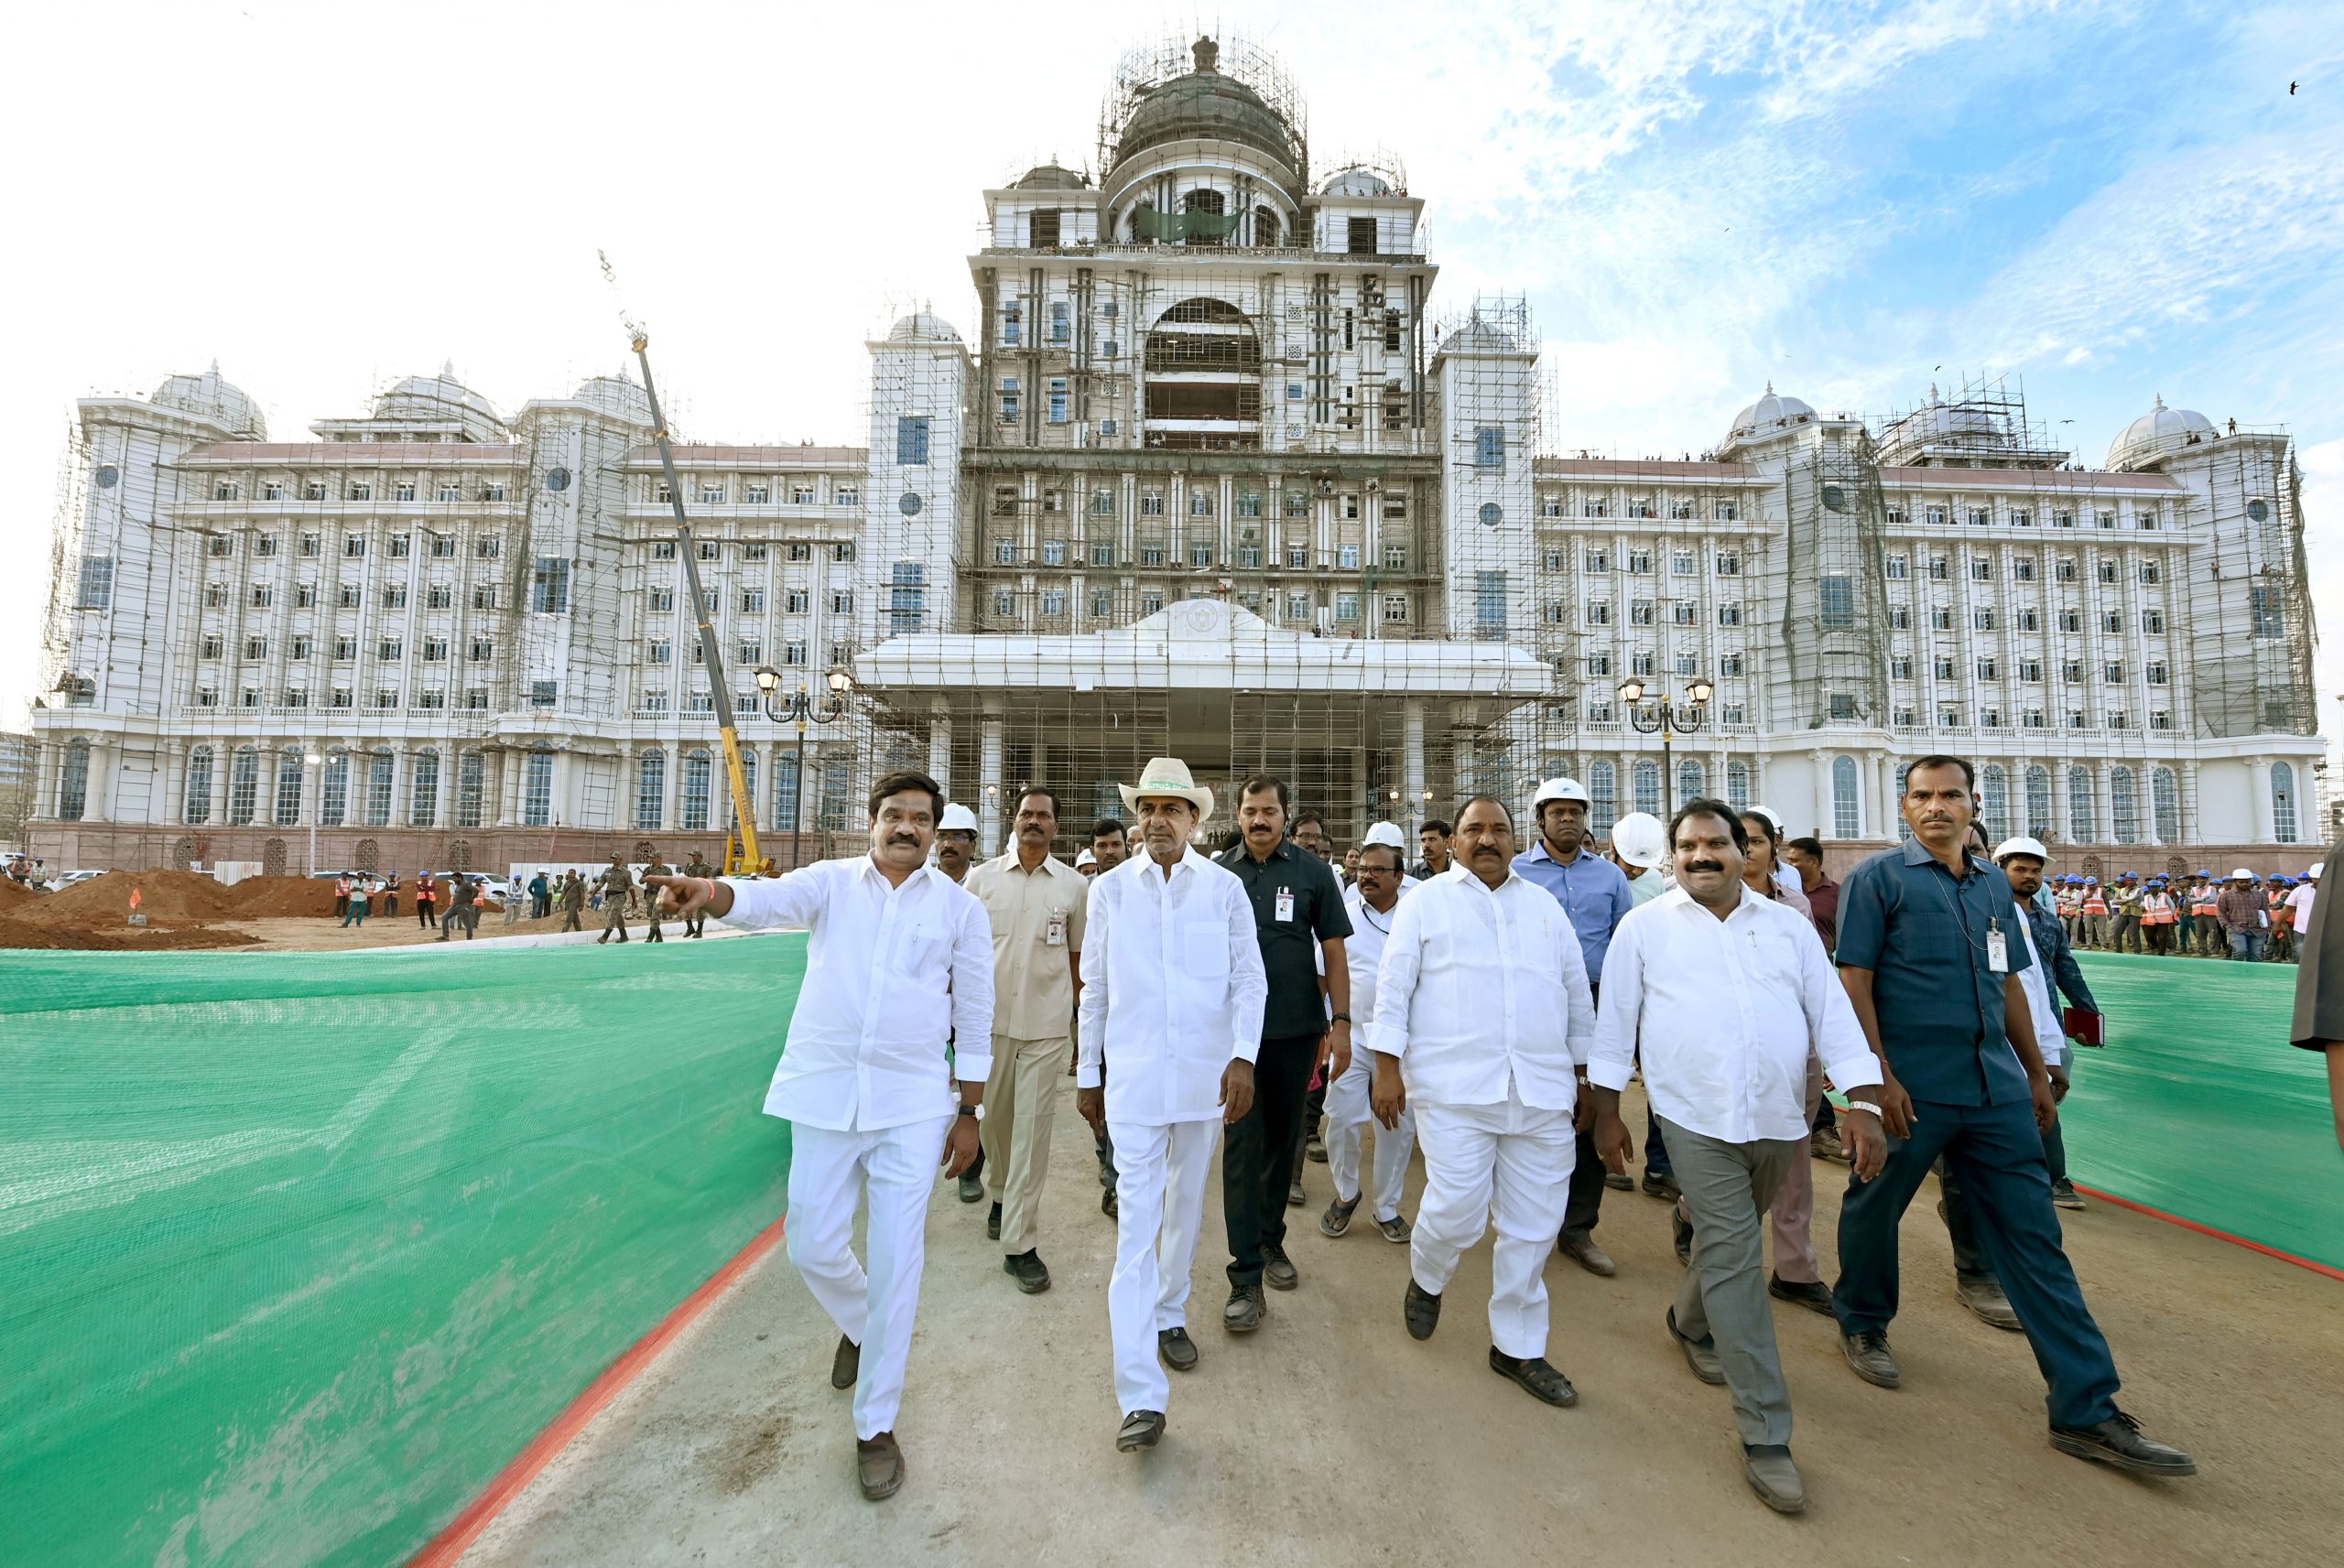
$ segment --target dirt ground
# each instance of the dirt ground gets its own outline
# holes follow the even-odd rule
[[[1607,1193],[1599,1237],[1621,1266],[1611,1280],[1552,1260],[1553,1359],[1580,1390],[1575,1409],[1546,1408],[1487,1369],[1488,1241],[1466,1256],[1435,1338],[1414,1343],[1400,1324],[1407,1256],[1359,1220],[1340,1240],[1318,1234],[1328,1167],[1307,1164],[1308,1206],[1287,1211],[1299,1291],[1270,1294],[1268,1323],[1245,1339],[1220,1329],[1226,1254],[1214,1179],[1188,1310],[1201,1365],[1173,1381],[1167,1437],[1153,1454],[1119,1454],[1104,1303],[1114,1224],[1099,1212],[1094,1156],[1068,1087],[1061,1098],[1039,1245],[1056,1285],[1039,1297],[1019,1295],[983,1234],[984,1213],[939,1180],[931,1204],[926,1281],[900,1422],[908,1477],[896,1498],[873,1506],[854,1488],[849,1397],[827,1382],[835,1333],[778,1249],[749,1272],[563,1453],[472,1547],[465,1565],[883,1563],[919,1560],[978,1565],[1125,1563],[1768,1564],[2333,1563],[2344,1526],[2335,1477],[2344,1451],[2344,1283],[2102,1202],[2061,1217],[2092,1311],[2115,1346],[2128,1411],[2199,1460],[2195,1480],[2148,1482],[2058,1454],[2046,1444],[2042,1385],[2023,1336],[1981,1325],[1954,1301],[1949,1250],[1926,1190],[1904,1227],[1905,1301],[1894,1332],[1904,1388],[1872,1389],[1844,1367],[1829,1319],[1774,1303],[1810,1509],[1793,1519],[1768,1513],[1742,1482],[1726,1391],[1696,1381],[1663,1326],[1678,1276],[1664,1204],[1637,1193]],[[1845,1167],[1819,1163],[1816,1232],[1829,1277]]]

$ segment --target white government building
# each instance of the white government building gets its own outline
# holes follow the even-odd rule
[[[1796,832],[1864,848],[1894,840],[1901,762],[1943,750],[1978,762],[1990,832],[2035,831],[2071,870],[2301,865],[2314,839],[2319,758],[2297,470],[2290,438],[2155,404],[2089,469],[2033,431],[2017,399],[1977,386],[1872,422],[1765,389],[1703,454],[1633,460],[1551,455],[1540,420],[1537,341],[1518,302],[1481,300],[1437,319],[1418,199],[1390,159],[1311,163],[1299,99],[1266,56],[1207,41],[1128,56],[1110,93],[1096,174],[1046,165],[984,196],[991,242],[972,256],[972,336],[920,311],[874,342],[867,448],[681,446],[674,455],[747,747],[757,828],[782,861],[845,846],[876,771],[920,764],[981,811],[989,847],[1021,782],[1056,785],[1076,833],[1147,755],[1177,752],[1218,784],[1264,767],[1288,776],[1343,843],[1386,816],[1415,826],[1476,787],[1520,797],[1537,776],[1570,772],[1590,786],[1598,822],[1704,792],[1772,806]],[[400,381],[363,416],[319,420],[306,442],[272,442],[253,401],[211,370],[135,397],[85,398],[60,533],[33,849],[60,868],[250,860],[298,871],[316,826],[321,863],[404,871],[716,849],[729,804],[646,397],[622,376],[501,412],[447,372]],[[849,712],[807,734],[757,713],[756,665],[820,694],[832,669],[852,673]],[[1688,702],[1710,694],[1665,753],[1652,701]]]

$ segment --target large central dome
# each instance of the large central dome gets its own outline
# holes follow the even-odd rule
[[[1119,130],[1110,170],[1146,149],[1188,140],[1222,140],[1237,143],[1270,156],[1297,178],[1304,174],[1305,153],[1294,127],[1253,89],[1218,70],[1219,46],[1208,38],[1193,45],[1194,70],[1158,83],[1138,101]]]

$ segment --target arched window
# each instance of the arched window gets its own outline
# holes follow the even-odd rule
[[[2067,769],[2069,839],[2078,842],[2091,842],[2098,838],[2099,833],[2092,777],[2088,768],[2078,765]]]
[[[1599,761],[1590,764],[1588,773],[1588,785],[1590,797],[1590,826],[1593,832],[1608,834],[1617,820],[1618,794],[1615,764],[1608,761]]]
[[[276,826],[288,827],[299,824],[303,790],[303,753],[298,749],[286,748],[279,752],[275,782],[273,821]]]
[[[262,865],[264,876],[279,877],[286,875],[288,871],[287,842],[281,838],[270,838],[264,845]]]
[[[204,825],[210,821],[213,772],[213,752],[208,745],[192,749],[189,758],[184,795],[183,821],[189,825]]]
[[[476,828],[482,826],[484,788],[484,758],[477,750],[460,752],[455,816],[458,828]]]
[[[1741,762],[1730,762],[1726,768],[1726,798],[1729,805],[1738,811],[1746,809],[1750,803],[1750,772],[1748,764]]]
[[[2046,840],[2054,835],[2052,782],[2049,770],[2040,764],[2028,766],[2024,774],[2026,831],[2031,836]]]
[[[353,858],[354,869],[372,873],[380,870],[380,845],[378,839],[370,837],[360,839],[356,844]]]
[[[2287,762],[2278,761],[2272,763],[2271,779],[2273,818],[2276,840],[2283,843],[2295,842],[2297,836],[2297,809],[2295,769]]]
[[[776,830],[796,832],[798,827],[801,794],[798,757],[793,753],[777,756],[773,780],[774,797],[770,821]],[[1107,811],[1100,815],[1117,815],[1116,811]],[[1120,806],[1119,793],[1115,803]]]
[[[2181,834],[2177,779],[2174,770],[2168,767],[2157,767],[2151,773],[2151,786],[2154,829],[2157,838],[2167,845],[2180,841]]]
[[[80,821],[86,811],[90,753],[89,742],[77,740],[67,744],[61,760],[56,814],[60,820]]]
[[[1987,764],[1979,770],[1979,792],[1981,798],[1981,827],[1991,847],[2011,836],[2007,776],[2005,770],[1998,764]]]
[[[410,767],[410,827],[428,827],[433,825],[437,816],[440,777],[440,755],[436,749],[425,749],[414,754]]]
[[[252,825],[255,816],[260,760],[255,747],[240,747],[232,760],[228,816],[229,824],[239,826]]]
[[[347,818],[350,773],[350,758],[346,750],[337,749],[329,754],[321,773],[320,822],[321,827],[337,827],[344,826]]]
[[[1706,767],[1698,760],[1687,760],[1677,763],[1677,802],[1680,804],[1707,795]]]
[[[2132,767],[2120,765],[2112,768],[2110,774],[2112,837],[2117,843],[2131,844],[2140,841],[2140,828],[2136,776]]]
[[[368,756],[367,795],[364,825],[373,828],[389,826],[395,784],[396,758],[388,748],[378,748]]]
[[[553,757],[549,750],[541,748],[531,752],[525,758],[522,784],[524,826],[543,827],[551,825]]]
[[[1257,206],[1253,211],[1253,243],[1256,247],[1274,248],[1280,244],[1281,226],[1277,214],[1267,206]]]
[[[1648,759],[1636,761],[1632,767],[1633,794],[1635,810],[1656,816],[1661,813],[1661,774],[1658,763]]]
[[[1861,816],[1859,766],[1852,757],[1842,755],[1834,758],[1831,766],[1833,813],[1833,836],[1838,838],[1851,839],[1861,836]]]
[[[1181,199],[1182,214],[1181,226],[1185,243],[1194,246],[1218,246],[1224,243],[1234,226],[1233,221],[1226,218],[1226,200],[1222,192],[1206,188],[1197,188],[1185,192]]]
[[[639,831],[658,831],[663,825],[666,760],[664,750],[652,748],[640,753],[638,760],[635,826]]]
[[[705,748],[694,748],[685,755],[678,827],[685,831],[704,831],[709,826],[711,764],[710,753]]]

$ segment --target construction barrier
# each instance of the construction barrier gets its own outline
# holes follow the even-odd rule
[[[608,1365],[782,1214],[787,1127],[759,1110],[803,970],[803,935],[658,946],[382,955],[0,953],[0,1498],[9,1562],[43,1564],[391,1564],[406,1562]]]

